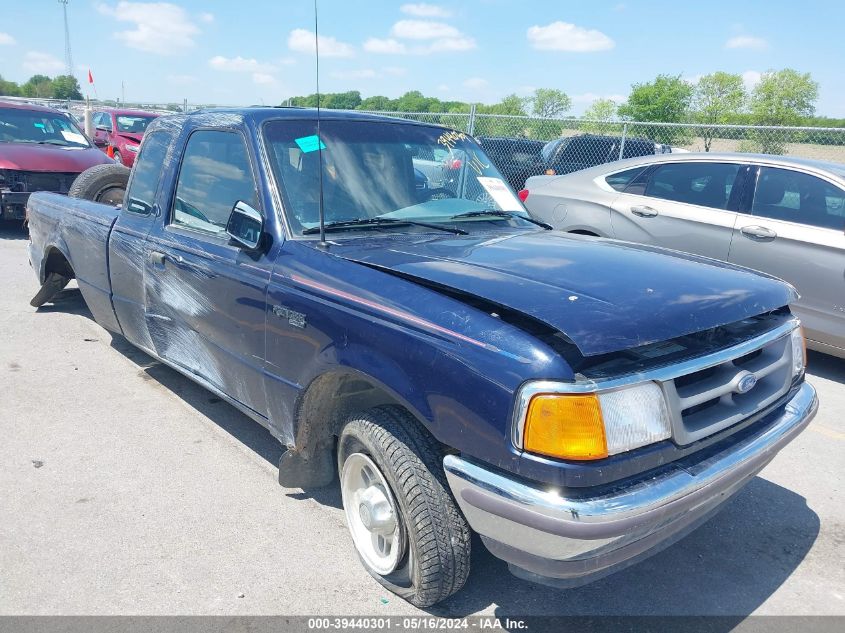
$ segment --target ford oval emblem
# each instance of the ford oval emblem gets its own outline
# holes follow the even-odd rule
[[[738,379],[735,391],[739,394],[745,394],[752,390],[757,385],[757,377],[753,373],[747,372]]]

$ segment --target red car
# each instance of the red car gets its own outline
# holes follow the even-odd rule
[[[131,167],[137,154],[142,137],[149,123],[160,115],[139,110],[119,109],[106,109],[94,112],[93,123],[95,127],[94,143],[105,152],[112,146],[115,161]]]
[[[95,148],[69,114],[52,108],[23,103],[0,101],[0,220],[24,219],[26,203],[31,192],[42,191],[66,193],[78,174],[94,165],[112,163],[111,159]]]

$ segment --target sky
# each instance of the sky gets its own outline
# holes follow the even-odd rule
[[[469,0],[429,3],[375,0],[318,0],[320,47],[320,88],[324,93],[358,89],[364,97],[377,94],[396,97],[411,89],[443,99],[493,103],[510,93],[527,95],[537,88],[557,88],[571,95],[576,116],[598,97],[624,101],[632,83],[648,81],[663,72],[692,80],[718,70],[742,74],[750,88],[766,70],[790,67],[811,74],[820,85],[817,114],[845,118],[845,53],[840,26],[845,22],[845,2],[834,0],[711,0],[707,2],[669,1]],[[195,103],[229,105],[278,104],[288,97],[315,92],[314,0],[239,1],[187,0],[152,2],[68,0],[73,63],[84,93],[103,98],[120,98],[123,85],[126,101]],[[51,76],[65,72],[62,8],[55,0],[0,0],[4,18],[0,24],[0,76],[21,83],[37,72]],[[95,80],[94,88],[87,82],[89,68]]]

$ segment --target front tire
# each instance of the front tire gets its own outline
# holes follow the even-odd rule
[[[344,510],[358,555],[368,572],[386,588],[419,607],[429,607],[458,591],[466,582],[470,565],[470,530],[450,493],[442,464],[442,453],[438,444],[406,410],[396,406],[381,406],[351,417],[343,428],[338,445],[338,461]]]

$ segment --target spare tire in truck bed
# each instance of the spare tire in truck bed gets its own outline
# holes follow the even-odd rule
[[[130,173],[130,169],[121,164],[114,163],[93,166],[79,174],[70,187],[68,193],[70,197],[85,199],[111,205],[118,205],[122,204]]]

